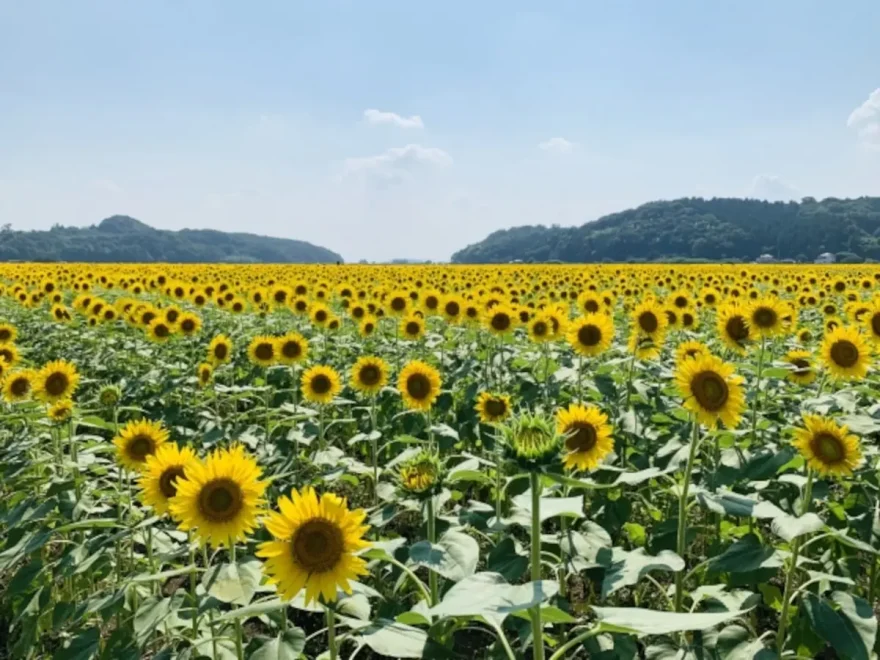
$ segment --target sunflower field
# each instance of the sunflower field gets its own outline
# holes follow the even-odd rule
[[[117,264],[1,264],[0,280],[0,658],[121,659],[471,658],[478,659],[726,660],[877,657],[880,602],[880,374],[880,268],[869,265],[819,266],[689,265],[324,266]]]

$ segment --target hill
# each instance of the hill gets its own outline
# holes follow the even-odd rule
[[[158,230],[131,217],[118,215],[104,219],[99,225],[82,228],[56,226],[46,231],[14,231],[7,224],[0,232],[0,260],[106,262],[175,262],[318,263],[342,261],[339,254],[303,241],[260,236],[248,233],[228,233],[212,230],[197,230],[185,229],[178,231]]]
[[[499,263],[517,260],[529,261],[598,262],[704,260],[753,261],[762,254],[768,253],[779,259],[811,261],[822,252],[838,253],[838,258],[850,261],[868,258],[880,261],[880,197],[864,197],[856,199],[804,199],[800,202],[771,202],[749,199],[719,198],[710,199],[692,198],[653,202],[628,210],[606,216],[578,227],[523,226],[494,232],[482,241],[464,248],[451,257],[457,263]]]

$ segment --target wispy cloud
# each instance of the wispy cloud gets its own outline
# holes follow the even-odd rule
[[[864,144],[870,147],[880,149],[880,88],[873,91],[866,100],[849,115],[847,122],[848,127],[855,130]]]
[[[754,178],[748,192],[748,197],[770,201],[787,201],[799,199],[802,196],[800,190],[775,175],[770,175],[762,174]]]
[[[562,137],[554,137],[538,144],[538,148],[544,151],[558,153],[569,153],[574,149],[575,145],[574,143]]]
[[[428,166],[433,167],[446,167],[452,165],[453,159],[446,151],[433,147],[425,147],[419,144],[409,144],[402,147],[394,147],[374,156],[348,158],[344,161],[343,176],[365,173],[388,179],[400,178],[420,167]]]
[[[377,109],[368,109],[364,111],[364,119],[371,124],[392,124],[404,129],[420,129],[424,128],[423,121],[419,115],[413,115],[409,117],[405,117],[393,112],[381,111]]]

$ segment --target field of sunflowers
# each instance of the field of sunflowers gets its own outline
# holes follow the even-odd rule
[[[471,658],[641,660],[815,658],[869,659],[877,655],[880,546],[880,379],[875,363],[880,342],[880,268],[871,266],[637,265],[569,266],[361,266],[2,264],[0,268],[0,658],[119,659]]]

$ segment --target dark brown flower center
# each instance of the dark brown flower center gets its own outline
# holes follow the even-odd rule
[[[214,355],[216,359],[222,360],[226,358],[228,354],[228,347],[225,343],[220,343],[215,346],[214,351]]]
[[[126,449],[128,456],[132,459],[138,462],[145,462],[147,456],[154,454],[156,447],[154,439],[148,435],[137,435],[128,441]]]
[[[429,378],[424,374],[416,373],[409,376],[406,383],[407,392],[413,399],[420,400],[426,399],[431,394],[431,384]]]
[[[726,321],[725,330],[728,336],[731,339],[736,342],[741,342],[748,338],[749,332],[744,320],[741,316],[733,316]]]
[[[11,331],[7,328],[0,328],[0,342],[4,342],[9,341],[12,335]]]
[[[595,445],[597,441],[597,435],[596,430],[591,424],[582,421],[578,421],[571,424],[567,430],[565,443],[568,451],[573,452],[586,452],[592,449]]]
[[[367,386],[373,386],[379,383],[381,378],[381,370],[375,365],[370,364],[361,368],[359,374],[359,379],[361,383]]]
[[[454,301],[449,301],[451,302],[447,302],[444,308],[447,315],[452,316],[457,316],[460,312],[460,307],[458,303]]]
[[[536,321],[532,327],[533,334],[537,337],[543,337],[547,335],[549,329],[546,322],[542,321]]]
[[[752,313],[752,320],[759,328],[771,328],[775,326],[778,320],[778,316],[774,309],[766,307],[759,307]]]
[[[843,368],[849,368],[857,364],[860,356],[858,348],[848,340],[842,339],[833,343],[830,350],[830,356],[833,362]]]
[[[688,299],[683,296],[677,296],[674,300],[675,306],[680,309],[686,308],[688,305]]]
[[[638,318],[638,324],[643,331],[650,334],[656,332],[659,326],[659,322],[657,316],[651,311],[645,311],[640,314]]]
[[[498,331],[505,331],[511,326],[511,319],[509,315],[503,312],[499,312],[492,316],[491,323],[492,328]]]
[[[592,299],[590,299],[584,302],[584,310],[590,313],[594,313],[598,312],[600,308],[598,302]]]
[[[286,340],[282,346],[281,351],[285,358],[294,359],[299,357],[302,353],[302,348],[298,340]]]
[[[401,297],[394,297],[391,302],[391,306],[393,310],[399,312],[406,308],[406,300]]]
[[[155,335],[160,338],[164,338],[169,336],[170,332],[169,327],[162,323],[160,323],[155,325],[153,331]]]
[[[876,313],[872,315],[870,323],[872,331],[874,335],[880,337],[880,313]]]
[[[48,376],[45,382],[45,390],[52,396],[61,396],[67,391],[70,382],[67,375],[61,372],[54,372]]]
[[[257,345],[255,349],[254,353],[258,360],[265,361],[271,360],[274,356],[274,348],[272,344],[267,342],[264,342]]]
[[[195,323],[192,319],[188,318],[183,320],[181,324],[181,328],[185,333],[189,333],[195,331]]]
[[[316,374],[311,381],[311,388],[314,393],[321,395],[328,393],[331,389],[332,385],[331,379],[325,374]]]
[[[180,314],[178,310],[174,309],[169,309],[166,313],[166,320],[170,323],[174,323],[178,319]]]
[[[14,396],[19,397],[26,395],[30,388],[30,381],[24,377],[20,377],[13,380],[10,385],[10,390]]]
[[[811,371],[811,366],[809,360],[802,358],[796,358],[791,360],[791,364],[795,367],[792,374],[799,376],[804,376],[808,375]]]
[[[602,332],[597,326],[590,324],[581,327],[578,331],[577,335],[579,343],[584,346],[594,346],[600,343],[602,339]]]
[[[696,400],[702,408],[714,412],[722,409],[729,397],[729,389],[725,380],[717,373],[713,371],[703,371],[694,375],[691,382],[691,389]]]
[[[414,336],[419,334],[421,330],[421,327],[419,323],[414,321],[410,321],[406,324],[405,331],[406,335]]]
[[[221,523],[233,520],[243,508],[244,502],[243,494],[239,485],[231,479],[225,478],[219,478],[208,482],[202,488],[198,496],[198,507],[201,514],[204,518],[213,523]]]
[[[291,547],[294,560],[302,569],[310,574],[317,573],[323,573],[331,571],[337,566],[344,552],[344,539],[340,528],[327,519],[314,518],[304,523],[296,532],[292,540]]]
[[[172,466],[163,471],[159,479],[159,488],[165,498],[169,499],[175,496],[177,492],[177,486],[175,482],[176,479],[184,476],[184,468],[180,466]]]
[[[485,410],[488,415],[495,418],[503,416],[507,410],[507,406],[504,400],[492,398],[486,401],[485,404]]]
[[[820,432],[813,437],[810,443],[811,448],[814,454],[825,464],[832,464],[840,462],[845,456],[845,449],[840,439],[831,433],[825,432]]]

